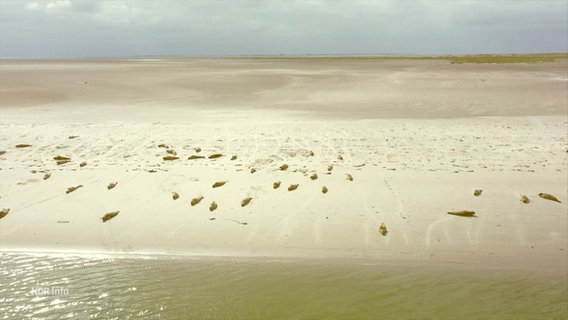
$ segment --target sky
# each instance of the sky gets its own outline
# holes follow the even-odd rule
[[[370,54],[430,55],[451,54],[568,52],[568,0],[310,0],[171,0],[56,0],[50,1],[0,0],[0,58],[130,57],[135,56],[233,56],[237,55]]]

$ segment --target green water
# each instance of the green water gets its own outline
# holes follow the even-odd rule
[[[528,273],[493,270],[467,270],[459,266],[425,266],[418,263],[363,263],[340,261],[308,260],[271,260],[232,258],[199,258],[87,256],[2,253],[0,257],[0,318],[7,319],[284,319],[568,319],[568,293],[566,277],[543,277]]]

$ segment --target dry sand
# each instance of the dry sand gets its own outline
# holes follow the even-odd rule
[[[568,61],[536,64],[492,65],[457,65],[442,61],[392,60],[218,59],[204,60],[141,60],[7,61],[0,62],[0,151],[7,151],[0,155],[0,208],[11,209],[0,221],[0,250],[83,251],[207,255],[269,256],[380,259],[407,259],[438,263],[476,263],[492,268],[516,268],[564,272],[568,266],[567,177]],[[475,210],[475,217],[451,216],[448,211]],[[556,196],[561,203],[540,198],[539,192]],[[116,210],[119,214],[104,223],[100,218]],[[55,156],[69,157],[72,161],[58,165]],[[200,197],[204,199],[192,207],[191,200]],[[84,186],[66,194],[68,187]],[[275,181],[282,181],[280,188],[272,188]],[[194,154],[205,158],[188,160]],[[17,149],[18,143],[32,146]],[[213,189],[215,182],[226,183]],[[214,153],[223,156],[209,160]],[[531,202],[520,202],[523,195]],[[210,212],[213,201],[218,207]]]

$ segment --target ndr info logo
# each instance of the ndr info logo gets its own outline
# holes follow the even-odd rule
[[[32,295],[41,296],[57,296],[68,295],[70,291],[66,288],[53,286],[43,286],[38,282],[36,282],[36,286],[31,288],[31,293]]]

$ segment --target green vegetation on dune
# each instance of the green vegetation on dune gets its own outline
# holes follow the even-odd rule
[[[491,54],[477,55],[455,56],[445,56],[440,58],[447,60],[453,63],[499,63],[497,64],[506,63],[532,63],[551,62],[555,61],[559,59],[568,59],[568,53],[559,53],[557,54],[520,54],[498,55]]]
[[[347,55],[343,56],[320,56],[316,55],[312,56],[265,56],[243,57],[243,59],[289,60],[330,61],[335,60],[350,61],[385,60],[446,60],[451,63],[462,64],[493,64],[516,63],[534,63],[551,62],[562,59],[568,59],[568,53],[553,53],[549,54],[490,54],[468,55],[425,56],[351,56]]]

